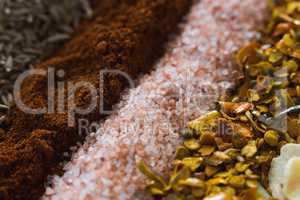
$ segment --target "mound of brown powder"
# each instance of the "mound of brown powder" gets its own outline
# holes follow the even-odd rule
[[[104,69],[117,70],[127,74],[131,79],[137,78],[139,74],[147,72],[151,69],[155,60],[163,53],[163,43],[167,40],[167,35],[175,30],[177,23],[188,9],[191,0],[129,0],[109,1],[105,0],[95,4],[96,16],[94,20],[86,23],[77,29],[81,31],[53,57],[35,68],[44,72],[39,75],[33,75],[25,79],[19,92],[20,98],[25,105],[31,109],[44,108],[48,106],[48,111],[37,114],[30,114],[16,105],[11,109],[7,124],[8,130],[0,136],[0,199],[37,199],[42,193],[48,175],[58,173],[60,168],[59,163],[64,159],[63,154],[84,137],[83,135],[78,135],[76,119],[83,118],[93,121],[105,116],[99,112],[101,99],[103,99],[103,108],[108,111],[120,99],[120,94],[128,85],[128,81],[122,76],[112,73],[106,74],[100,86],[99,71]],[[73,110],[61,108],[71,108],[77,107],[84,108],[89,105],[94,96],[96,96],[97,107],[85,115],[75,115],[75,125],[70,127],[69,120]],[[66,84],[55,84],[54,88],[49,88],[47,71],[58,72],[57,80]],[[85,87],[76,87],[75,83],[83,83],[89,83],[96,88],[101,88],[100,92],[93,96]],[[77,89],[75,95],[71,99],[74,104],[70,107],[70,93],[73,89]],[[62,105],[58,103],[57,97],[64,100]]]

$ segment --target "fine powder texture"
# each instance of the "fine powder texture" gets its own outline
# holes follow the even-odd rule
[[[84,81],[99,89],[100,82],[100,71],[104,69],[118,70],[129,75],[133,80],[141,74],[145,73],[152,69],[154,63],[164,52],[164,44],[170,34],[174,33],[178,23],[189,9],[192,0],[99,0],[94,2],[95,6],[95,18],[91,21],[85,23],[78,28],[78,33],[58,52],[52,58],[34,67],[45,72],[41,75],[33,75],[25,79],[19,92],[21,98],[15,98],[16,102],[22,100],[24,104],[31,108],[44,108],[52,104],[56,112],[51,112],[52,108],[46,113],[38,114],[30,114],[16,106],[12,107],[8,116],[6,133],[0,133],[0,199],[29,200],[37,199],[43,194],[48,175],[60,173],[61,169],[60,162],[66,159],[65,152],[84,139],[84,135],[79,135],[77,126],[70,127],[68,121],[71,110],[61,109],[61,107],[68,108],[70,95],[77,107],[84,108],[88,106],[92,97],[97,97],[98,108],[86,115],[75,115],[75,121],[78,117],[90,120],[99,119],[104,116],[99,113],[100,101],[100,94],[104,101],[104,110],[109,109],[118,102],[122,91],[128,85],[128,81],[116,74],[105,74],[101,87],[103,93],[96,95],[91,94],[86,88],[82,87],[76,90],[72,96],[67,93],[76,89],[75,84]],[[50,68],[55,71],[57,80],[66,84],[57,84],[49,87],[47,72]],[[58,97],[63,99],[64,104],[58,104]],[[53,95],[55,98],[49,99]]]
[[[48,187],[44,196],[45,200],[51,199],[55,200],[72,199],[77,200],[91,199],[95,200],[114,199],[124,200],[129,199],[147,199],[143,192],[146,178],[139,172],[136,166],[137,162],[142,159],[155,170],[163,174],[166,170],[166,162],[170,166],[176,145],[180,142],[177,131],[185,125],[187,121],[204,113],[212,107],[220,94],[220,91],[224,91],[234,84],[239,75],[239,71],[233,61],[233,53],[240,47],[256,36],[255,30],[260,23],[262,26],[266,8],[266,1],[256,0],[204,0],[196,3],[188,17],[187,22],[182,25],[183,34],[170,44],[167,52],[157,65],[157,69],[150,75],[142,79],[140,85],[136,88],[131,90],[120,105],[120,110],[103,123],[99,131],[95,134],[88,136],[86,143],[74,154],[71,162],[65,167],[66,171],[63,177],[55,177],[52,182],[53,187]]]

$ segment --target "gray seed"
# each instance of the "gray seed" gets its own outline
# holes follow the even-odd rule
[[[0,110],[3,105],[9,105],[12,103],[13,99],[11,94],[14,82],[20,73],[27,69],[29,69],[41,60],[49,56],[61,43],[69,38],[73,31],[73,25],[78,23],[79,20],[86,19],[91,17],[92,11],[87,0],[4,0],[0,0]]]

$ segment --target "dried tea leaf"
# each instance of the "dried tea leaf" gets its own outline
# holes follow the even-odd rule
[[[272,63],[276,63],[280,61],[283,57],[284,56],[281,52],[277,51],[272,51],[274,52],[270,53],[268,60],[268,61]]]
[[[265,142],[271,146],[277,146],[279,139],[279,135],[276,131],[272,130],[270,130],[266,132],[264,136],[264,138]]]
[[[291,59],[292,60],[284,61],[283,60],[282,68],[285,69],[286,69],[286,71],[290,73],[297,72],[298,68],[298,64],[295,60]]]
[[[214,185],[226,185],[227,183],[226,179],[219,177],[215,177],[217,178],[212,178],[207,181],[207,184]]]
[[[230,157],[232,158],[230,159],[235,159],[239,154],[240,150],[232,148],[231,149],[227,149],[227,150],[223,152],[225,153]]]
[[[287,13],[288,14],[292,14],[297,11],[298,13],[300,9],[300,2],[291,2],[287,4],[286,14]]]
[[[250,158],[254,156],[257,152],[256,142],[255,141],[252,141],[248,142],[248,143],[245,147],[244,146],[241,152],[241,155],[245,156],[246,158]]]
[[[258,186],[258,181],[257,180],[247,179],[246,182],[246,186],[249,188],[257,188]]]
[[[283,41],[285,45],[289,47],[293,47],[294,46],[296,42],[294,38],[288,33],[283,36]]]
[[[247,95],[249,103],[250,102],[255,102],[259,101],[261,97],[260,96],[256,90],[250,89],[249,88]]]
[[[247,45],[241,49],[239,51],[236,56],[237,63],[242,67],[244,64],[249,63],[255,63],[257,59],[256,58],[256,52],[259,47],[259,44],[254,42]]]
[[[289,30],[293,28],[293,24],[284,22],[282,23],[277,24],[277,25],[272,35],[275,36],[283,35],[284,34],[288,32],[289,32]]]
[[[166,182],[158,175],[151,170],[145,163],[146,162],[141,161],[138,163],[138,167],[141,172],[151,180],[155,182],[155,185],[159,186],[161,188],[165,188],[166,186]]]
[[[205,182],[199,179],[195,178],[188,178],[183,180],[179,180],[178,184],[180,185],[192,187],[203,188],[205,187]]]
[[[297,119],[289,117],[288,117],[287,121],[287,125],[288,129],[287,128],[288,133],[291,137],[296,138],[300,135],[300,120],[296,118]]]
[[[225,162],[230,160],[231,159],[226,153],[218,151],[215,151],[213,155],[205,159],[205,163],[212,166],[217,166]]]
[[[233,176],[229,178],[229,185],[230,185],[235,188],[243,188],[246,182],[246,180],[244,176]]]
[[[208,156],[212,154],[215,150],[215,147],[210,145],[203,145],[199,150],[198,152],[202,155],[200,156]]]
[[[274,69],[271,63],[270,62],[262,61],[260,62],[250,66],[250,68],[248,70],[249,75],[253,77],[255,77],[259,75],[263,75],[268,74],[274,70]]]
[[[171,176],[169,182],[168,186],[165,190],[167,191],[171,189],[175,190],[176,191],[181,191],[183,188],[181,183],[180,185],[180,181],[183,180],[185,180],[189,178],[191,174],[189,168],[185,166],[184,167],[179,170],[180,171],[175,170]]]
[[[175,159],[179,159],[178,160],[182,159],[186,157],[189,157],[190,155],[190,153],[188,149],[183,146],[179,146],[176,150],[175,155]]]
[[[202,188],[192,188],[192,193],[194,197],[199,198],[204,196],[205,190]]]
[[[243,192],[242,193],[240,196],[241,200],[259,200],[257,197],[257,188],[251,188],[249,189],[248,189]],[[262,198],[261,200],[263,200]]]
[[[209,165],[205,167],[205,172],[206,176],[210,177],[217,173],[219,169],[217,167],[209,166]]]
[[[175,160],[174,163],[176,165],[182,165],[188,168],[193,172],[197,170],[197,168],[199,168],[203,162],[203,158],[199,157],[187,157],[182,160]]]
[[[217,111],[212,111],[200,117],[199,118],[188,123],[188,127],[191,129],[195,130],[200,133],[204,131],[208,131],[206,130],[209,129],[208,125],[211,120],[214,120],[220,116],[220,113]]]
[[[260,111],[258,112],[265,113],[269,112],[269,110],[267,106],[261,105],[257,105],[256,108]]]
[[[222,111],[226,113],[230,113],[239,114],[253,109],[254,108],[253,104],[246,102],[235,103],[229,102],[224,102],[220,101],[218,102],[220,106]]]
[[[231,126],[233,130],[233,134],[236,135],[238,135],[242,138],[247,140],[248,139],[252,138],[253,136],[252,132],[249,127],[242,123],[241,123],[235,122],[237,123],[231,123]]]
[[[194,151],[199,149],[200,147],[199,141],[196,139],[189,139],[185,141],[184,140],[184,145],[187,149],[192,150]]]
[[[210,132],[206,131],[208,132],[203,132],[200,137],[199,142],[202,145],[214,145],[215,143],[215,134],[212,132]]]
[[[156,196],[164,196],[165,194],[165,192],[158,188],[154,186],[148,186],[150,187],[146,188],[151,195]]]
[[[250,165],[251,164],[243,163],[236,163],[235,168],[237,171],[241,173],[246,171]]]
[[[248,110],[245,114],[248,119],[249,120],[251,124],[254,129],[261,132],[265,132],[265,130],[263,128],[259,127],[257,123],[254,121],[253,116]]]

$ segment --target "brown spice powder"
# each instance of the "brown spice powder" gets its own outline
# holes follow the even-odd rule
[[[63,81],[67,83],[72,82],[87,81],[99,89],[99,70],[104,69],[117,69],[127,74],[134,79],[140,74],[148,72],[157,58],[163,54],[163,43],[167,40],[167,36],[174,31],[177,23],[193,1],[189,0],[138,0],[107,1],[105,0],[95,4],[96,17],[93,21],[87,22],[78,28],[79,33],[52,58],[35,67],[46,70],[51,66],[55,71],[64,70],[65,74]],[[25,113],[15,106],[10,111],[7,124],[9,129],[0,136],[0,199],[37,199],[44,191],[44,184],[48,175],[60,172],[59,163],[64,159],[62,154],[68,150],[79,141],[83,141],[84,137],[77,134],[77,127],[68,127],[68,113],[34,115]],[[47,88],[47,76],[34,75],[26,79],[23,84],[20,92],[23,103],[32,108],[42,108],[47,106],[48,93]],[[108,110],[118,102],[121,93],[128,85],[126,80],[121,76],[110,74],[104,77],[103,93],[104,109]],[[76,106],[87,107],[92,96],[82,87],[76,93],[75,98]],[[83,117],[91,121],[99,119],[105,115],[99,114],[99,107],[86,116],[76,116],[76,118]],[[63,91],[67,95],[65,86],[55,87],[56,94]]]

